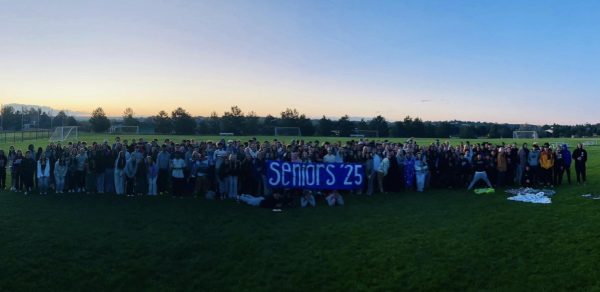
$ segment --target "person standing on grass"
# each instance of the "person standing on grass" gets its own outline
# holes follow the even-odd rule
[[[12,182],[12,188],[15,192],[19,192],[23,190],[23,162],[24,158],[21,150],[17,150],[15,156],[13,160],[11,172]]]
[[[579,184],[583,183],[585,186],[586,182],[586,164],[588,156],[587,151],[583,148],[583,144],[579,143],[578,145],[577,143],[577,147],[573,152],[572,157],[575,161],[575,167],[577,183]]]
[[[565,163],[564,158],[562,154],[562,147],[558,145],[554,153],[555,161],[554,159],[553,178],[553,182],[554,186],[560,186],[562,183],[564,171],[564,167]]]
[[[483,160],[482,154],[477,154],[477,155],[473,163],[473,165],[475,172],[474,176],[471,182],[468,187],[468,190],[471,190],[475,185],[478,181],[482,180],[487,184],[489,188],[492,188],[492,185],[488,178],[488,176],[486,172],[488,164],[484,159]]]
[[[424,160],[421,152],[418,152],[414,164],[414,169],[416,176],[416,181],[417,191],[419,192],[423,192],[424,190],[426,177],[428,173],[428,165]]]
[[[552,183],[553,176],[552,172],[554,165],[554,158],[551,149],[546,146],[544,146],[542,151],[540,155],[540,163],[542,178],[538,183],[548,187],[552,186],[553,182]]]
[[[60,194],[64,193],[65,184],[65,180],[68,170],[68,166],[65,160],[65,156],[64,155],[60,155],[58,160],[55,163],[54,171],[55,185],[55,189],[56,193]]]
[[[38,161],[37,162],[37,172],[38,190],[41,195],[46,195],[48,190],[50,174],[50,160],[46,157],[45,153],[42,152]]]
[[[96,151],[95,149],[90,152],[90,153],[87,159],[86,158],[85,171],[85,190],[87,194],[94,193],[96,193],[96,180],[97,168]]]
[[[32,192],[34,183],[34,178],[36,171],[36,162],[33,158],[33,151],[27,151],[25,157],[22,162],[22,179],[24,187],[24,194],[26,195]]]
[[[227,175],[227,183],[228,197],[231,199],[236,199],[238,195],[238,184],[239,176],[241,172],[241,163],[237,158],[237,154],[233,153],[229,155],[229,167]]]
[[[505,149],[499,148],[496,160],[497,160],[496,166],[497,174],[496,179],[496,183],[497,187],[504,187],[505,185],[506,178],[506,174],[508,170],[508,166]]]
[[[170,166],[171,170],[172,186],[172,193],[173,197],[182,197],[184,193],[185,180],[184,171],[186,164],[185,160],[183,158],[183,153],[178,151],[174,153],[174,157],[171,161]]]
[[[77,152],[76,148],[71,148],[67,157],[68,170],[67,175],[66,185],[69,193],[73,193],[77,191],[78,179],[78,174],[77,170],[78,166],[78,162],[76,158]]]
[[[127,161],[125,157],[125,152],[126,151],[122,150],[118,153],[118,156],[115,162],[114,175],[115,192],[117,195],[121,195],[125,194],[125,169],[127,165]]]
[[[148,180],[147,173],[148,175],[147,165],[145,159],[139,155],[136,155],[137,167],[135,178],[135,193],[137,196],[141,196],[145,194],[147,194]]]
[[[1,191],[5,190],[6,186],[6,170],[8,163],[8,159],[3,150],[0,150],[0,191]]]
[[[131,155],[129,159],[126,164],[124,171],[126,182],[126,193],[127,197],[131,197],[134,196],[136,177],[136,175],[138,168],[138,164],[137,159],[135,155]]]
[[[146,159],[147,178],[148,182],[148,195],[154,196],[157,195],[157,186],[158,170],[158,166],[154,161],[152,157],[153,156],[147,156]]]
[[[158,168],[158,174],[157,185],[158,193],[162,195],[166,193],[168,189],[169,173],[169,166],[171,159],[171,153],[168,152],[167,145],[163,144],[157,156],[156,161]]]
[[[564,172],[566,173],[567,177],[568,184],[571,184],[571,174],[570,170],[572,162],[572,157],[571,153],[568,149],[568,145],[563,143],[561,151],[562,157],[564,161]],[[561,181],[562,183],[562,178]]]
[[[533,148],[530,152],[529,150],[527,161],[531,171],[532,177],[531,179],[533,184],[537,184],[540,176],[540,169],[539,165],[540,157],[540,152],[539,148],[537,144],[533,144]]]
[[[207,158],[203,156],[201,152],[194,152],[192,156],[193,158],[193,162],[191,168],[191,177],[194,181],[194,195],[198,197],[198,196],[202,196],[206,195],[208,188],[207,172],[209,167]]]
[[[87,154],[84,148],[83,147],[79,149],[78,153],[75,158],[77,163],[76,172],[77,181],[76,188],[76,192],[85,192],[86,164],[87,158]]]

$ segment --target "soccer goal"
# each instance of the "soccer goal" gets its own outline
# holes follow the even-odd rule
[[[301,132],[299,127],[275,127],[275,131],[274,135],[277,136],[284,136],[299,137],[301,136]]]
[[[78,139],[78,127],[76,126],[62,126],[60,127],[56,127],[49,140],[51,142],[56,142],[68,140],[74,140]]]
[[[538,139],[538,135],[537,131],[513,131],[513,139]]]
[[[139,126],[124,126],[119,125],[115,126],[111,126],[109,129],[109,133],[112,134],[139,134]]]
[[[351,136],[352,137],[364,137],[362,138],[369,137],[379,137],[379,134],[377,130],[355,130],[353,135],[352,133]]]

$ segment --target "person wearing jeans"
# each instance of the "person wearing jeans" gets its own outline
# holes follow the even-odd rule
[[[153,160],[151,156],[147,156],[146,159],[146,166],[148,186],[148,195],[157,195],[157,184],[158,170],[158,166]]]
[[[416,177],[417,191],[419,192],[423,192],[424,190],[425,182],[428,172],[428,164],[423,160],[422,155],[419,151],[417,154],[414,166]]]
[[[585,184],[586,182],[586,166],[587,159],[588,157],[587,152],[584,148],[583,150],[583,145],[584,144],[580,143],[576,146],[578,147],[573,151],[572,158],[575,162],[575,167],[577,183],[579,184],[581,183]]]
[[[46,157],[45,153],[42,153],[39,160],[37,162],[37,177],[39,193],[43,195],[47,194],[49,182],[50,172],[50,160]]]
[[[125,194],[125,168],[127,164],[125,157],[125,153],[124,151],[120,151],[118,155],[118,157],[115,162],[114,177],[115,188],[115,192],[117,195],[121,195]]]
[[[55,187],[56,193],[60,194],[64,192],[65,184],[65,179],[67,174],[68,168],[68,166],[65,160],[64,156],[60,156],[58,161],[56,161],[54,169]]]

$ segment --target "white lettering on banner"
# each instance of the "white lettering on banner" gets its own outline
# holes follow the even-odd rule
[[[315,183],[315,177],[318,177],[318,175],[316,175],[315,166],[311,164],[306,166],[306,175],[307,173],[306,180],[306,185],[311,186],[313,186]],[[310,177],[313,180],[309,180]],[[310,169],[312,170],[309,170]]]
[[[271,167],[272,172],[276,174],[276,180],[272,180],[275,178],[273,177],[269,179],[269,183],[272,185],[278,185],[280,181],[281,177],[277,168],[279,165],[279,163],[275,162],[274,162],[270,164],[270,169]]]
[[[336,180],[335,181],[335,176],[332,171],[331,169],[336,167],[335,166],[331,164],[328,164],[326,167],[326,171],[330,177],[326,182],[328,185],[334,185]]]
[[[359,164],[321,163],[299,163],[281,162],[271,161],[268,167],[269,172],[268,179],[269,185],[279,187],[311,187],[340,188],[345,189],[359,187],[364,181],[363,174],[364,176],[363,166]]]
[[[286,177],[286,172],[291,172],[291,167],[289,163],[283,163],[281,167],[282,172],[281,177],[282,175],[282,183],[284,186],[288,186],[289,184],[290,183],[286,182],[285,175]]]

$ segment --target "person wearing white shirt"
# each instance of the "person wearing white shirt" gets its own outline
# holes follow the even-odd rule
[[[175,157],[171,162],[171,166],[172,172],[171,172],[173,191],[173,197],[183,197],[185,179],[184,172],[184,168],[186,167],[186,163],[183,158],[183,154],[179,152],[175,152]]]

